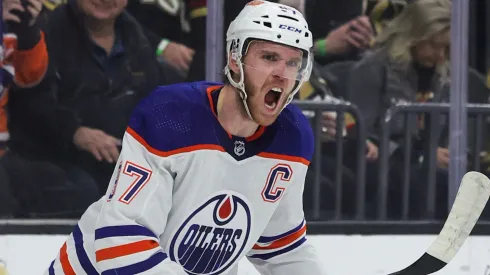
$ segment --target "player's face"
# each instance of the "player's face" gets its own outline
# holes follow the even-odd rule
[[[246,56],[242,59],[245,76],[245,86],[248,97],[247,101],[251,114],[255,121],[261,125],[267,126],[273,123],[280,113],[295,85],[302,60],[302,53],[300,50],[270,42],[254,41],[250,43]]]
[[[126,6],[129,0],[78,0],[78,3],[82,11],[88,16],[98,20],[109,20],[117,18],[121,13]]]

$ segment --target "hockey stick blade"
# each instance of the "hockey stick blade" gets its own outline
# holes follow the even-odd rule
[[[455,256],[473,229],[486,205],[490,195],[490,180],[484,175],[478,172],[471,171],[465,174],[462,180],[454,203],[442,230],[436,239],[425,253],[416,261],[406,268],[397,272],[388,275],[422,275],[431,274],[440,270],[446,266]]]

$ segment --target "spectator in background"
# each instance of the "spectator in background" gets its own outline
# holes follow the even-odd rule
[[[379,133],[382,116],[390,107],[403,102],[443,102],[448,100],[449,94],[449,60],[451,4],[450,0],[425,0],[412,2],[406,6],[399,16],[393,19],[382,32],[376,42],[374,52],[363,58],[352,70],[348,79],[348,100],[358,106],[364,118],[368,129],[373,137]],[[398,116],[392,125],[391,136],[391,152],[392,176],[390,182],[391,193],[390,200],[390,210],[399,213],[400,195],[402,187],[397,184],[404,182],[399,178],[402,173],[403,151],[402,147],[405,127],[409,128],[413,138],[413,146],[411,182],[412,189],[411,194],[412,217],[420,218],[419,214],[425,209],[427,189],[427,162],[419,161],[426,155],[428,148],[424,116],[409,120],[408,125],[404,125],[403,116]],[[437,217],[442,218],[446,216],[447,182],[447,168],[449,161],[449,153],[446,142],[441,138],[440,146],[437,150],[437,180],[438,184],[437,201]],[[445,121],[441,121],[441,127],[445,125]]]
[[[315,57],[316,61],[323,65],[337,61],[352,60],[357,60],[363,52],[371,47],[374,35],[373,28],[369,19],[366,14],[367,0],[345,0],[341,1],[327,0],[306,0],[306,10],[307,20],[311,23],[311,28],[315,42],[314,46],[315,50]]]
[[[7,128],[7,118],[6,107],[8,99],[8,89],[11,79],[19,86],[33,86],[40,82],[45,73],[47,68],[48,60],[43,34],[39,29],[36,23],[36,19],[42,8],[42,0],[30,0],[24,4],[19,0],[4,0],[2,3],[2,16],[5,27],[3,35],[2,66],[2,80],[0,94],[0,155],[3,154],[9,135]]]
[[[143,0],[133,0],[128,3],[127,11],[135,17],[142,26],[152,46],[155,50],[158,58],[172,66],[179,71],[182,76],[186,75],[193,58],[194,51],[191,47],[190,27],[186,13],[186,6],[184,0],[151,1]]]
[[[14,217],[22,211],[21,208],[26,208],[25,201],[22,201],[21,190],[18,185],[14,185],[12,163],[11,158],[5,155],[7,150],[6,146],[9,136],[7,125],[8,116],[7,111],[7,106],[10,84],[14,83],[19,86],[26,87],[31,87],[37,85],[44,76],[48,66],[48,59],[44,36],[37,25],[36,20],[42,8],[42,0],[36,0],[22,1],[18,0],[2,0],[2,25],[3,44],[0,50],[1,77],[0,94],[0,203],[0,218],[7,218]],[[23,174],[30,171],[22,171]]]
[[[69,0],[67,4],[60,5],[47,16],[45,32],[50,61],[48,74],[40,85],[32,91],[26,92],[24,88],[11,100],[12,126],[11,149],[17,154],[29,160],[40,160],[58,166],[73,180],[95,181],[101,191],[105,191],[113,170],[114,164],[119,155],[121,139],[134,106],[156,86],[170,84],[166,77],[167,75],[156,59],[155,52],[136,20],[124,10],[128,0],[105,1],[101,0]]]
[[[343,126],[337,129],[336,112],[323,112],[319,127],[321,127],[320,135],[321,145],[321,179],[321,202],[322,216],[328,219],[332,219],[332,214],[335,208],[337,190],[336,181],[337,173],[341,173],[342,193],[342,212],[343,218],[354,218],[356,213],[357,199],[357,162],[359,150],[358,146],[357,135],[353,133],[356,127],[354,117],[348,113],[344,113]],[[297,95],[297,99],[304,100],[320,101],[335,105],[349,103],[336,96],[335,90],[339,88],[337,77],[320,65],[315,62],[309,81],[305,82]],[[313,161],[306,178],[304,206],[307,216],[312,208],[312,199],[315,176],[315,171],[318,167],[317,163]],[[372,141],[366,140],[364,159],[371,164],[378,161],[378,148]],[[367,196],[367,217],[374,217],[375,202],[375,192],[369,192]],[[373,187],[377,181],[377,170],[368,170],[365,179],[369,187]],[[339,153],[337,149],[337,142],[343,143],[342,156],[342,164],[339,168],[336,162],[336,158]],[[313,120],[314,116],[313,112],[305,110],[304,114]],[[337,130],[341,130],[342,134],[339,141],[336,136]],[[312,120],[314,130],[317,127]],[[370,191],[374,188],[368,188]]]

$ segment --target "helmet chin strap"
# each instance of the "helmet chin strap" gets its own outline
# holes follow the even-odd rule
[[[230,82],[238,91],[244,107],[247,114],[250,119],[255,122],[254,118],[252,116],[249,108],[247,102],[247,94],[245,90],[243,65],[241,61],[241,56],[239,56],[235,53],[231,54],[233,55],[232,59],[236,60],[238,66],[240,71],[240,81],[236,82],[233,78],[231,74],[231,70],[228,65],[226,68],[225,73],[227,77]]]

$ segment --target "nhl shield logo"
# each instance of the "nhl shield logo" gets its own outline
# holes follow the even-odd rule
[[[234,149],[234,153],[238,156],[242,156],[245,152],[245,145],[243,141],[235,141],[234,144],[235,145]]]
[[[171,260],[181,265],[188,274],[216,275],[227,271],[239,258],[247,244],[251,227],[251,215],[249,207],[245,200],[241,198],[239,194],[231,193],[215,195],[198,208],[187,218],[176,232],[173,237],[170,245],[169,254]]]

